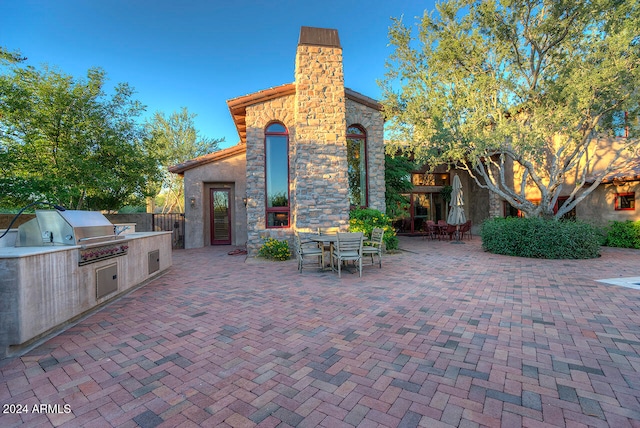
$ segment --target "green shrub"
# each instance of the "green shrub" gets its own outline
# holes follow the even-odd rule
[[[640,221],[633,221],[630,220],[622,222],[615,221],[610,223],[606,230],[606,236],[604,245],[612,247],[631,248],[640,249]]]
[[[533,258],[556,259],[582,259],[598,257],[601,243],[601,235],[598,229],[586,223],[575,221],[566,221],[548,220],[540,218],[493,218],[485,221],[482,226],[481,236],[483,249],[493,253],[514,256]]]
[[[391,219],[381,212],[377,210],[369,208],[365,209],[355,209],[350,212],[350,223],[349,230],[352,232],[363,232],[365,235],[370,236],[373,229],[377,227],[384,229],[384,235],[383,240],[387,250],[398,249],[398,239],[394,230]]]
[[[280,241],[276,239],[272,238],[267,238],[264,243],[260,248],[258,252],[259,256],[272,260],[284,261],[290,259],[291,255],[289,244],[287,240]]]

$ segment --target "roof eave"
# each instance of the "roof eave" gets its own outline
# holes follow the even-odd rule
[[[201,156],[170,167],[168,168],[169,172],[174,173],[179,175],[183,175],[185,171],[210,163],[215,162],[235,156],[244,152],[246,152],[246,144],[238,143],[237,145]]]
[[[234,122],[241,141],[244,145],[246,142],[246,134],[247,130],[246,119],[246,108],[253,105],[289,95],[295,94],[296,89],[294,83],[289,83],[250,94],[227,100],[227,104]]]
[[[371,108],[379,111],[383,111],[383,106],[376,100],[353,90],[345,87],[345,97],[348,99]]]
[[[633,175],[631,176],[624,176],[606,177],[606,178],[602,180],[601,184],[605,184],[618,183],[627,182],[640,181],[640,175]]]

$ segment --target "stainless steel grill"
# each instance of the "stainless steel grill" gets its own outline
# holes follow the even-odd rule
[[[61,211],[53,210],[36,210],[36,218],[25,223],[18,228],[17,247],[34,246],[80,245],[79,264],[85,264],[108,258],[114,257],[126,254],[128,249],[127,239],[120,235],[116,235],[114,225],[101,213],[92,211],[70,210]]]

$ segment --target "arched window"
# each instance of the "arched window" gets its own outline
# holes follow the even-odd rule
[[[349,191],[349,197],[351,206],[357,208],[368,206],[368,187],[367,172],[366,131],[359,125],[350,125],[347,130],[347,153],[348,169]]]
[[[289,227],[290,222],[289,191],[289,164],[288,151],[289,147],[288,133],[286,128],[283,124],[275,122],[268,125],[265,131],[265,149],[266,205],[266,228]]]

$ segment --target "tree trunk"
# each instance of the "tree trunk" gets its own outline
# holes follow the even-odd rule
[[[155,198],[153,197],[147,197],[146,200],[146,212],[149,213],[154,213],[155,211],[156,206],[155,203]]]

